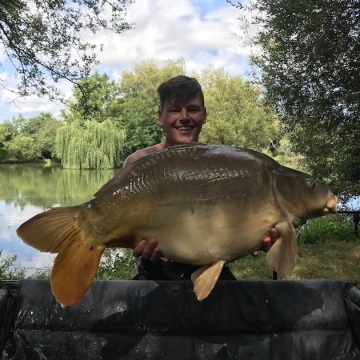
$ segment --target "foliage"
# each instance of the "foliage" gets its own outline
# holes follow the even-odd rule
[[[3,255],[1,249],[0,252],[0,279],[4,280],[8,280],[23,279],[25,276],[26,269],[24,268],[18,267],[16,266],[17,258],[16,256],[9,256]]]
[[[107,280],[130,280],[136,275],[137,271],[137,267],[140,261],[134,257],[131,250],[125,249],[120,250],[118,249],[106,249],[101,259],[99,267],[97,272],[96,279]]]
[[[282,0],[257,0],[246,7],[239,3],[238,7],[248,10],[254,15],[249,25],[255,25],[260,29],[255,36],[250,35],[250,41],[259,49],[252,59],[253,64],[260,70],[260,81],[266,90],[267,100],[276,107],[288,132],[295,151],[304,154],[308,160],[308,165],[316,176],[327,180],[334,190],[350,195],[360,194],[360,144],[358,137],[360,130],[360,75],[359,71],[360,45],[359,39],[360,19],[359,2],[344,0],[302,0],[298,1]]]
[[[56,83],[61,79],[66,79],[76,84],[79,80],[88,76],[92,67],[98,63],[96,53],[102,50],[102,45],[96,45],[83,39],[89,38],[100,30],[109,30],[120,33],[128,29],[132,26],[124,20],[126,15],[125,8],[132,0],[104,0],[100,2],[96,1],[80,0],[67,1],[55,0],[50,1],[36,0],[27,1],[23,0],[2,1],[0,3],[0,41],[5,54],[14,68],[15,72],[20,78],[19,89],[12,91],[21,96],[26,96],[33,94],[40,96],[46,96],[51,99],[57,98],[61,95]],[[1,85],[6,86],[3,80]]]
[[[83,123],[75,122],[63,127],[58,130],[56,138],[56,148],[57,156],[61,159],[61,163],[64,168],[71,169],[108,169],[120,167],[122,164],[122,148],[125,136],[124,131],[119,129],[110,120],[106,120],[101,123],[93,121],[87,121]]]
[[[14,160],[33,160],[40,157],[51,158],[55,156],[55,148],[54,148],[56,132],[58,128],[62,125],[62,122],[53,118],[51,114],[47,113],[40,113],[38,116],[27,119],[20,115],[16,118],[13,118],[11,121],[7,120],[0,125],[0,133],[3,133],[4,141],[4,148],[8,151],[7,159]]]
[[[0,143],[0,157],[4,157],[7,155],[7,151],[4,149],[4,145],[1,141]]]
[[[271,143],[268,149],[262,151],[267,155],[272,157],[278,162],[282,165],[287,167],[301,171],[307,173],[311,172],[310,171],[307,165],[307,161],[305,157],[300,154],[297,154],[292,151],[291,143],[288,136],[285,134],[282,138],[276,137]]]
[[[81,90],[77,87],[74,88],[73,93],[74,100],[70,100],[66,105],[66,109],[62,111],[62,116],[66,123],[78,122],[82,123],[87,120],[93,120],[99,122],[107,120],[118,121],[120,114],[119,109],[121,101],[119,87],[115,82],[110,80],[108,74],[100,74],[97,72],[88,78],[81,81],[80,82],[81,87],[87,89],[87,98],[85,99]]]
[[[221,69],[206,68],[199,77],[200,82],[203,88],[208,116],[207,124],[204,127],[199,140],[209,143],[222,144],[234,146],[239,146],[261,150],[268,147],[270,143],[276,136],[278,130],[277,119],[273,111],[269,108],[265,106],[261,98],[261,89],[243,81],[241,77],[237,76],[232,76]]]
[[[55,119],[51,119],[40,128],[36,135],[36,144],[42,157],[49,159],[56,157],[55,144],[55,140],[58,129],[63,125],[61,121]]]
[[[307,243],[311,243],[316,242],[325,243],[331,241],[354,241],[358,240],[358,239],[354,231],[354,224],[351,215],[346,215],[338,214],[336,215],[329,215],[325,217],[316,218],[308,221],[308,222],[297,229],[298,238],[303,242]]]
[[[74,87],[74,100],[70,102],[62,113],[66,126],[59,128],[63,123],[51,122],[45,113],[39,118],[25,119],[21,116],[3,124],[6,132],[13,140],[20,135],[35,138],[34,145],[39,146],[35,150],[50,157],[57,156],[65,168],[100,168],[119,167],[126,156],[137,150],[154,144],[163,140],[163,133],[158,124],[158,112],[159,103],[157,88],[163,82],[176,75],[187,74],[197,78],[203,86],[205,97],[205,104],[208,110],[208,120],[200,137],[201,141],[254,148],[260,150],[266,149],[279,133],[278,121],[272,110],[264,104],[260,88],[245,82],[239,76],[232,76],[221,69],[208,68],[197,74],[186,71],[184,60],[180,59],[176,61],[169,61],[159,68],[151,59],[135,65],[133,69],[122,73],[119,83],[111,82],[106,74],[101,75],[97,73],[80,83],[87,88],[91,97],[84,103],[80,89]],[[54,134],[58,128],[56,140],[54,142]],[[56,151],[53,149],[56,142]]]
[[[197,78],[203,86],[205,97],[205,102],[209,113],[208,120],[201,137],[202,141],[232,145],[238,145],[260,149],[266,148],[278,132],[277,120],[272,110],[262,102],[260,88],[244,82],[240,77],[232,76],[221,69],[207,68],[199,74],[188,72],[183,59],[179,59],[175,61],[166,61],[162,67],[158,67],[153,60],[146,60],[135,65],[131,70],[122,72],[118,85],[109,80],[108,76],[95,74],[84,82],[92,89],[90,99],[86,104],[82,102],[81,93],[75,88],[74,93],[75,100],[68,105],[67,110],[62,113],[66,122],[70,124],[76,121],[83,125],[86,119],[99,122],[106,120],[113,122],[120,128],[125,130],[126,138],[123,149],[124,158],[137,150],[162,141],[163,137],[162,129],[158,126],[158,117],[157,113],[159,105],[157,89],[160,84],[172,77],[182,74],[186,74]]]
[[[82,125],[87,121],[101,122],[106,121],[113,123],[118,129],[122,129],[126,135],[126,140],[123,144],[122,152],[118,152],[124,157],[138,149],[152,145],[162,140],[162,132],[157,123],[158,98],[156,90],[160,83],[176,75],[184,73],[184,61],[168,61],[162,68],[158,68],[153,61],[146,61],[135,65],[133,70],[123,72],[118,83],[112,82],[106,74],[101,75],[97,73],[80,83],[89,90],[89,99],[84,103],[82,94],[78,89],[74,88],[74,101],[70,102],[62,113],[64,120],[69,124],[76,122]]]
[[[15,159],[30,160],[38,158],[41,155],[36,146],[34,137],[23,135],[18,135],[8,144],[7,149],[9,157]]]
[[[21,115],[20,115],[16,118],[14,117],[10,120],[5,120],[0,126],[2,137],[2,138],[6,137],[6,141],[10,141],[11,140],[17,135],[24,133],[29,134],[25,131],[22,131],[26,128],[26,124],[28,120]]]

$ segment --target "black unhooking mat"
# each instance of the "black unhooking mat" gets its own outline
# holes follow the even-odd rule
[[[167,359],[171,360],[196,359],[305,360],[341,360],[360,359],[360,291],[352,282],[323,280],[295,281],[223,281],[218,283],[208,299],[198,302],[194,295],[192,283],[188,281],[167,282],[141,281],[96,281],[83,299],[76,305],[64,308],[52,297],[48,281],[32,280],[19,281],[15,296],[3,282],[2,291],[9,294],[0,301],[1,339],[3,343],[0,359]]]

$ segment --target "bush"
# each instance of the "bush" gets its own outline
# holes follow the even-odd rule
[[[338,214],[333,214],[310,220],[305,224],[301,226],[297,229],[298,239],[304,243],[325,243],[331,241],[357,241],[359,240],[354,231],[354,224],[352,215]]]

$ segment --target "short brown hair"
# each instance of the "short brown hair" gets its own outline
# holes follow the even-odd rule
[[[164,82],[159,86],[157,91],[160,99],[160,108],[163,109],[166,101],[169,101],[173,98],[181,102],[187,101],[192,98],[198,94],[200,94],[202,104],[204,107],[204,97],[203,92],[201,86],[198,81],[194,78],[182,75],[179,75],[168,80]]]

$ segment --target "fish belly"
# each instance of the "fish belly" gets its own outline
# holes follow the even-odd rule
[[[187,209],[180,207],[171,207],[161,214],[156,212],[151,216],[148,229],[143,232],[142,237],[158,239],[159,247],[166,257],[180,262],[198,265],[207,264],[221,260],[229,262],[242,257],[262,247],[263,238],[277,221],[278,214],[274,211],[242,213],[238,205],[225,205],[221,204],[212,206],[200,206]],[[166,212],[166,219],[163,217]]]

